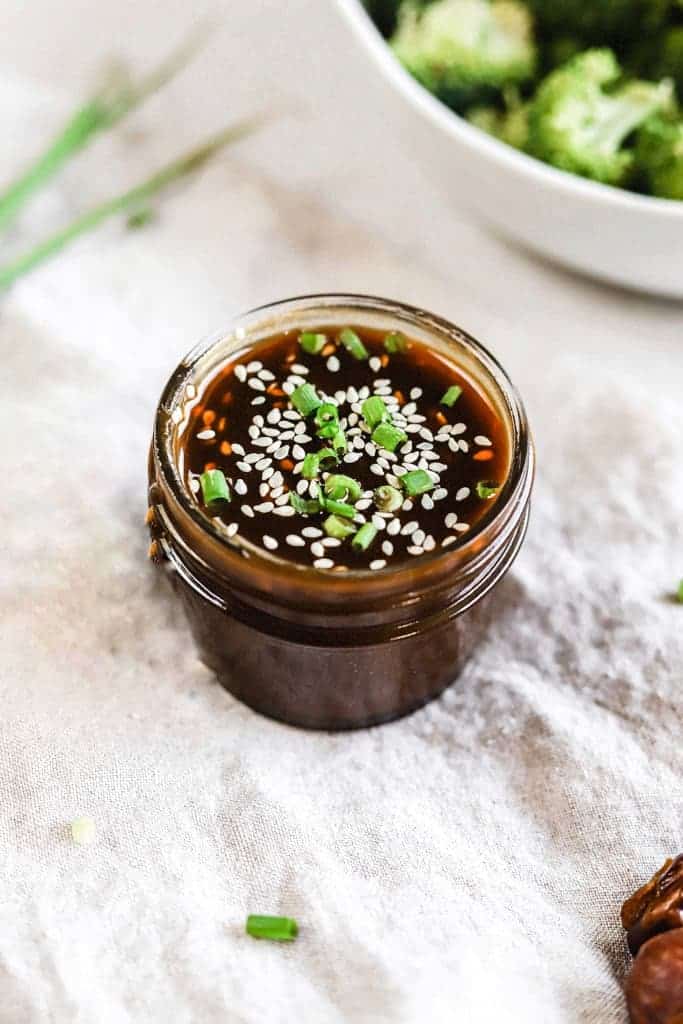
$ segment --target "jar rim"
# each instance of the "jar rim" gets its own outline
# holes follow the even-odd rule
[[[534,450],[524,406],[514,385],[496,358],[473,336],[446,319],[409,304],[372,295],[330,292],[298,296],[260,305],[234,318],[227,327],[201,340],[184,357],[166,382],[156,412],[151,456],[157,471],[157,481],[166,495],[165,512],[176,537],[188,530],[201,549],[200,561],[229,579],[234,576],[249,588],[249,578],[268,573],[267,589],[293,590],[298,583],[317,592],[317,600],[332,589],[343,601],[361,585],[366,597],[387,592],[410,594],[445,579],[451,580],[465,570],[469,577],[485,559],[492,541],[515,527],[528,502],[534,473]],[[507,477],[491,513],[457,544],[425,553],[412,565],[388,566],[380,570],[348,569],[344,573],[298,564],[238,537],[229,537],[200,511],[183,479],[168,442],[171,431],[178,425],[179,395],[186,392],[188,381],[198,363],[223,341],[244,339],[244,349],[250,348],[249,333],[262,319],[271,319],[274,331],[285,314],[329,314],[343,309],[360,315],[373,313],[389,317],[409,328],[410,324],[465,349],[496,386],[509,420],[510,463]]]

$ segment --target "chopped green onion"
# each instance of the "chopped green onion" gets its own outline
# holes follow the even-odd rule
[[[323,529],[328,536],[343,540],[352,535],[356,532],[356,528],[349,522],[336,515],[329,515],[323,523]]]
[[[355,480],[343,474],[331,474],[326,480],[324,484],[324,492],[331,498],[335,500],[344,499],[348,498],[350,501],[354,502],[360,499],[362,491],[360,484]]]
[[[305,455],[301,471],[303,478],[310,480],[318,476],[320,463],[320,456],[316,453],[309,453]]]
[[[349,328],[345,328],[339,335],[339,339],[348,352],[357,360],[362,360],[367,359],[369,354],[363,343],[357,334]]]
[[[479,498],[484,499],[490,499],[497,493],[499,486],[497,483],[489,481],[479,481],[476,486],[476,491]]]
[[[71,833],[73,842],[79,845],[88,845],[92,844],[96,837],[96,829],[95,822],[89,817],[80,817],[71,822]]]
[[[332,424],[337,425],[339,418],[338,408],[334,403],[328,402],[324,402],[316,409],[315,416],[315,425],[320,428]]]
[[[386,352],[390,354],[403,353],[407,351],[410,346],[408,341],[402,333],[398,332],[391,332],[384,338],[384,347]]]
[[[302,349],[308,353],[313,355],[318,354],[325,346],[327,342],[327,338],[325,334],[312,332],[303,332],[299,337],[299,343]]]
[[[462,388],[457,385],[451,385],[441,399],[440,404],[452,407],[461,395],[462,393]]]
[[[371,431],[381,423],[390,420],[390,415],[382,398],[376,395],[368,398],[362,403],[362,414],[365,421]]]
[[[290,400],[295,409],[305,418],[309,416],[321,406],[322,402],[313,386],[308,383],[304,383],[295,389],[291,395]]]
[[[320,512],[320,502],[316,499],[305,499],[293,491],[289,491],[289,504],[299,513],[305,515],[312,515]]]
[[[395,511],[401,507],[403,500],[401,493],[394,487],[390,485],[382,485],[375,490],[374,495],[374,501],[376,506],[380,511],[389,512]]]
[[[327,498],[322,498],[321,502],[325,510],[330,514],[349,519],[354,519],[356,512],[352,505],[339,501]]]
[[[410,498],[427,492],[434,488],[434,482],[426,471],[421,469],[416,469],[406,473],[399,479],[406,493]]]
[[[229,485],[223,472],[219,468],[202,473],[200,477],[200,482],[204,503],[209,506],[215,503],[228,502],[231,500]]]
[[[339,459],[336,451],[328,447],[319,450],[318,457],[321,468],[323,468],[329,465],[336,465],[339,461]]]
[[[373,542],[378,532],[376,527],[369,521],[362,525],[353,538],[351,542],[352,547],[356,550],[364,551],[368,549]]]
[[[266,939],[277,941],[292,941],[298,936],[298,926],[296,921],[292,918],[261,915],[248,915],[246,923],[246,933],[255,938]]]
[[[379,424],[374,430],[372,434],[372,441],[381,447],[393,453],[397,447],[407,441],[407,434],[400,428],[391,423],[384,422]]]
[[[344,431],[339,429],[332,438],[332,444],[337,456],[345,454],[348,446],[346,437]]]
[[[683,578],[679,583],[678,588],[676,594],[677,600],[681,603],[683,603]]]

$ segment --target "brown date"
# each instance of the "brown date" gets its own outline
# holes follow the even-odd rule
[[[675,858],[667,860],[655,875],[623,904],[621,912],[622,925],[627,931],[627,938],[630,951],[635,956],[643,944],[653,937],[660,934],[683,926],[683,854]]]
[[[683,1024],[683,930],[678,929],[655,936],[645,943],[639,951],[626,984],[626,994],[631,1024]]]

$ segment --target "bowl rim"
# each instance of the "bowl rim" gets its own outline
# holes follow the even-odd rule
[[[453,111],[416,81],[394,56],[360,0],[336,0],[337,6],[392,84],[433,123],[451,137],[483,152],[494,162],[521,175],[568,194],[577,195],[594,202],[601,202],[637,214],[650,214],[667,219],[683,220],[683,201],[643,195],[614,186],[590,180],[552,166],[517,150],[487,134]]]

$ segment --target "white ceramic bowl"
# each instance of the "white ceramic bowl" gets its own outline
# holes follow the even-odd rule
[[[396,124],[414,160],[419,153],[454,203],[467,208],[506,236],[580,272],[632,288],[683,299],[683,202],[650,198],[585,180],[548,166],[492,138],[456,115],[415,81],[399,64],[368,16],[360,0],[336,0],[339,7],[378,73],[367,78],[384,94],[378,97],[387,116]]]

